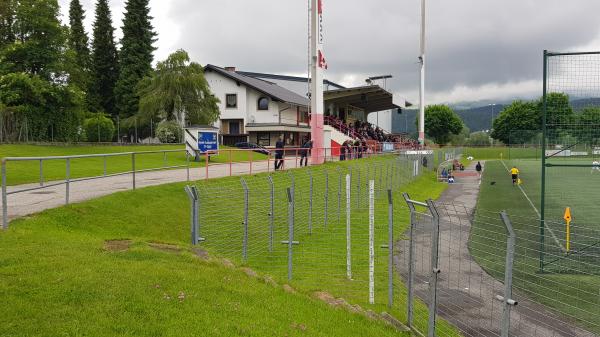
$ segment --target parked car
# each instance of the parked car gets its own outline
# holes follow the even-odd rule
[[[261,153],[267,155],[270,153],[266,148],[260,145],[254,143],[246,142],[240,142],[235,144],[235,147],[241,149],[250,149],[254,151],[255,152]]]

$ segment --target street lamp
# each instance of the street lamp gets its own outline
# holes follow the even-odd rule
[[[488,106],[491,106],[491,117],[490,130],[494,129],[493,128],[494,114],[494,109],[496,105],[497,104],[488,104]]]

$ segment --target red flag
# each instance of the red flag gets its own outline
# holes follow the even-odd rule
[[[322,52],[319,49],[318,54],[318,66],[321,68],[328,69],[328,66],[325,58]]]
[[[322,0],[318,0],[318,14],[321,15],[323,11],[322,10]]]

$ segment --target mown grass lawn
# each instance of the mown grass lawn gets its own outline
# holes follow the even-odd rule
[[[586,222],[586,219],[593,219],[598,210],[585,192],[589,190],[589,186],[600,182],[600,175],[592,175],[589,168],[577,170],[571,177],[555,176],[551,186],[556,190],[548,192],[548,219],[554,222],[548,222],[545,232],[545,273],[540,273],[539,219],[534,209],[518,187],[512,185],[511,178],[501,161],[488,161],[486,164],[477,207],[477,211],[470,239],[470,249],[475,258],[490,274],[499,279],[504,277],[504,258],[506,243],[506,232],[496,213],[505,209],[512,219],[517,236],[515,267],[513,279],[515,289],[552,308],[572,318],[595,333],[600,333],[600,263],[597,258],[575,254],[567,255],[559,248],[565,245],[565,232],[561,217],[564,207],[571,204],[576,195],[580,201],[575,203],[578,217],[573,219],[580,221],[577,228],[577,221],[573,221],[572,245],[573,249],[580,249],[600,239],[581,235],[582,231],[598,228],[597,222]],[[531,200],[535,207],[539,209],[540,191],[540,161],[524,160],[504,162],[510,168],[513,164],[520,169],[523,182],[522,187]]]
[[[303,243],[296,253],[296,276],[290,283],[301,295],[292,295],[215,262],[205,262],[194,255],[189,244],[189,208],[182,184],[170,184],[119,193],[83,203],[46,211],[40,214],[11,222],[9,230],[0,234],[0,295],[5,303],[0,310],[0,331],[3,336],[46,336],[69,335],[103,336],[112,335],[149,336],[398,336],[398,332],[380,323],[375,323],[359,315],[332,308],[307,296],[317,290],[323,290],[377,312],[388,311],[405,320],[405,293],[398,276],[395,281],[397,290],[394,308],[386,308],[387,253],[378,248],[376,260],[376,306],[367,305],[365,281],[366,239],[364,222],[358,221],[353,229],[356,234],[353,245],[357,249],[355,282],[349,281],[336,268],[345,263],[331,260],[345,249],[345,238],[339,234],[345,218],[338,221],[333,209],[329,226],[325,229],[321,221],[310,236],[305,232],[295,237]],[[395,233],[399,239],[407,224],[407,212],[399,207],[403,203],[399,191],[407,191],[416,199],[435,198],[446,186],[435,183],[433,173],[428,173],[413,181],[399,181],[394,197],[397,207]],[[271,259],[248,259],[247,265],[261,273],[269,273],[280,285],[287,281],[287,274],[282,267],[279,247]],[[387,241],[387,204],[385,193],[380,194],[376,203],[376,244]],[[215,256],[225,256],[240,265],[240,255],[228,256],[227,249],[219,249],[218,245],[209,245],[210,240],[221,242],[205,228],[207,244],[201,246]],[[132,247],[122,252],[107,251],[104,247],[106,240],[125,239],[132,241]],[[152,242],[168,243],[181,248],[180,252],[165,252],[149,247]],[[196,184],[239,185],[239,178],[225,178]],[[222,203],[220,212],[238,213],[227,203]],[[295,184],[299,194],[306,180],[300,179],[300,173],[295,173],[298,177]],[[351,216],[365,220],[365,209],[357,209]],[[332,187],[330,206],[335,207],[337,190]],[[322,168],[333,172],[338,164],[327,164]],[[275,180],[288,177],[288,173],[277,173]],[[445,322],[439,321],[446,331],[453,331]],[[422,313],[425,307],[419,302],[417,310]],[[266,179],[266,174],[260,174],[255,179]],[[416,321],[417,326],[424,326],[426,321]],[[271,265],[260,262],[280,261]],[[261,221],[252,226],[266,226]],[[332,176],[332,186],[337,185]]]
[[[49,145],[25,145],[5,144],[0,146],[0,158],[9,157],[30,157],[80,155],[93,154],[110,154],[128,152],[137,152],[171,150],[181,150],[181,152],[167,153],[149,153],[136,155],[136,170],[153,169],[172,166],[188,165],[183,145],[128,145],[120,146],[98,145],[68,145],[63,146]],[[131,155],[71,159],[71,178],[78,178],[104,175],[104,163],[106,160],[106,173],[111,174],[127,172],[132,170],[132,159]],[[40,161],[12,162],[7,163],[7,185],[14,185],[37,182],[40,180]],[[235,148],[221,146],[221,153],[211,156],[210,163],[242,162],[251,160],[266,160],[267,156],[259,153],[247,151],[228,151]],[[66,177],[66,160],[52,160],[44,161],[42,169],[44,181],[60,180]],[[205,167],[204,157],[197,163],[191,157],[190,162],[191,167]]]

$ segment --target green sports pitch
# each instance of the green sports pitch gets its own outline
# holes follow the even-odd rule
[[[532,298],[569,316],[596,333],[600,333],[600,317],[597,313],[600,304],[600,209],[598,201],[600,182],[600,170],[592,170],[592,158],[556,158],[551,163],[586,165],[579,167],[548,167],[546,177],[546,226],[540,227],[541,191],[542,172],[541,160],[530,159],[496,160],[486,162],[470,241],[470,250],[478,263],[499,280],[505,276],[494,271],[494,264],[504,263],[506,232],[496,212],[506,210],[512,221],[517,237],[514,274],[513,279],[515,289],[528,294]],[[520,171],[521,185],[514,185],[508,170],[515,165]],[[570,207],[572,218],[568,239],[566,223],[563,218],[565,207]],[[492,255],[479,248],[496,244],[499,254]]]

